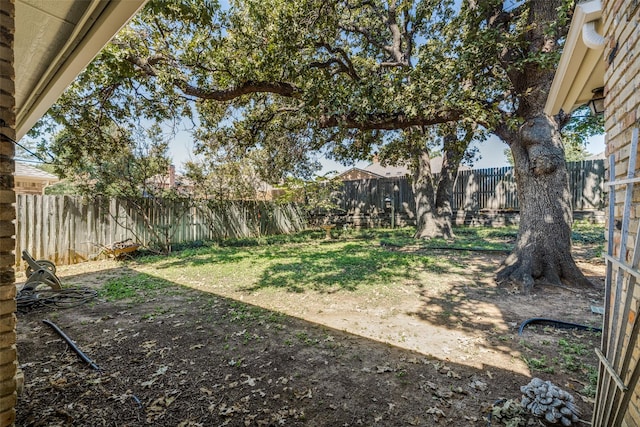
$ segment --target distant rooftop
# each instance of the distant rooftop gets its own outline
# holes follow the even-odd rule
[[[383,166],[378,162],[374,162],[368,166],[363,169],[364,170],[382,177],[403,177],[410,174],[410,173],[407,167],[403,165],[401,166]]]
[[[374,158],[373,163],[363,169],[369,172],[374,173],[383,177],[403,177],[410,174],[409,169],[405,166],[383,166]],[[443,158],[439,156],[430,159],[431,171],[433,174],[440,173],[442,168]],[[459,165],[459,171],[470,170],[471,168],[465,165]]]
[[[395,166],[390,165],[386,166],[383,166],[378,162],[375,156],[372,164],[364,168],[352,168],[341,173],[337,177],[344,180],[374,179],[385,178],[402,178],[410,175],[411,174],[409,170],[405,165]],[[442,157],[436,157],[431,159],[431,173],[436,174],[441,172],[443,159]],[[470,166],[463,165],[459,166],[459,171],[471,170]]]
[[[23,163],[17,162],[15,164],[15,171],[14,176],[24,178],[28,177],[29,178],[45,181],[59,181],[59,178],[57,176],[35,167]]]
[[[597,154],[593,154],[585,158],[585,160],[599,160],[604,159],[606,158],[604,150],[603,152]]]

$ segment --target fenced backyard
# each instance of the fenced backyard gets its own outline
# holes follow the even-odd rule
[[[512,167],[503,167],[460,171],[455,184],[452,203],[456,224],[461,225],[501,225],[517,222],[517,214],[519,209],[516,183]],[[392,215],[396,225],[415,225],[415,202],[412,192],[410,178],[382,178],[344,182],[343,188],[335,192],[337,208],[334,220],[358,226],[382,226],[390,224]],[[573,208],[576,215],[598,220],[603,219],[604,160],[591,160],[567,163]]]
[[[65,286],[85,286],[100,296],[91,303],[64,309],[53,306],[18,314],[18,349],[25,374],[25,391],[20,401],[16,425],[64,425],[251,426],[285,425],[290,426],[487,426],[486,412],[493,413],[492,426],[505,425],[495,414],[521,400],[521,390],[534,376],[551,382],[571,392],[584,419],[590,417],[598,372],[596,355],[590,350],[600,343],[599,334],[532,324],[520,334],[514,325],[541,316],[589,325],[601,325],[602,317],[587,308],[602,299],[604,266],[593,250],[604,243],[602,226],[580,224],[572,230],[581,268],[600,286],[584,289],[544,286],[532,296],[495,284],[495,270],[517,235],[515,227],[493,228],[471,227],[460,229],[454,246],[474,251],[443,249],[444,240],[415,242],[409,228],[348,230],[328,241],[321,230],[187,248],[164,256],[144,255],[127,264],[106,260],[59,267],[57,273]],[[54,319],[103,371],[92,370],[51,331],[42,325],[43,319]],[[526,425],[541,424],[531,416]]]
[[[182,243],[258,236],[265,234],[283,234],[296,232],[305,229],[304,216],[296,205],[245,201],[216,204],[206,202],[146,200],[139,202],[120,200],[86,200],[81,197],[17,195],[16,264],[21,264],[20,253],[26,249],[34,258],[47,259],[59,264],[70,264],[85,261],[96,256],[106,247],[114,243],[130,239],[145,246],[173,245]]]
[[[91,259],[107,246],[128,239],[146,246],[169,246],[183,243],[296,232],[308,227],[304,206],[269,202],[233,201],[217,203],[189,200],[178,201],[144,200],[138,202],[119,200],[87,200],[80,197],[55,196],[17,195],[16,264],[21,264],[20,253],[25,249],[36,259],[47,259],[60,264],[71,264]],[[393,225],[413,225],[415,206],[410,180],[403,178],[343,182],[343,187],[334,193],[337,214],[331,216],[331,221],[356,227],[377,227]],[[453,197],[453,207],[458,225],[501,225],[517,221],[518,206],[516,186],[511,167],[461,171],[458,177]],[[603,199],[604,161],[587,161],[568,164],[575,216],[585,212],[592,216],[602,215]],[[320,221],[326,220],[326,212],[319,212]]]

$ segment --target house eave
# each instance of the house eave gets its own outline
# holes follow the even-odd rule
[[[544,110],[547,115],[557,115],[561,110],[568,113],[587,103],[592,99],[594,90],[604,86],[604,80],[605,64],[603,58],[604,44],[593,49],[586,46],[583,34],[585,24],[595,21],[595,31],[602,34],[602,5],[600,0],[593,0],[577,4],[556,72]]]
[[[97,0],[79,1],[75,0],[61,1],[42,4],[28,0],[16,0],[15,60],[16,80],[16,139],[23,137],[57,100],[63,92],[108,42],[148,0]],[[52,21],[69,31],[63,38],[57,28],[49,28]],[[80,18],[72,20],[65,19],[64,13],[71,11]],[[60,16],[55,14],[57,8],[62,11]],[[78,8],[82,8],[82,13],[78,14]],[[47,54],[47,58],[42,58],[42,54]]]

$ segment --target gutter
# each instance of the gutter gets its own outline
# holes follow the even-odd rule
[[[595,26],[597,19],[587,22],[583,25],[582,30],[582,39],[584,43],[588,48],[593,49],[599,49],[604,47],[606,39],[596,31]]]
[[[568,112],[574,107],[590,75],[596,67],[596,63],[600,59],[606,40],[595,29],[602,16],[602,4],[600,0],[592,0],[576,4],[575,10],[562,53],[544,110],[547,115],[553,116],[561,110]],[[588,73],[579,73],[582,66],[590,67]],[[576,64],[580,64],[576,69]]]

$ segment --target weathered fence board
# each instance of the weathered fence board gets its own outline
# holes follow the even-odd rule
[[[466,214],[470,212],[508,210],[516,212],[519,208],[517,190],[513,168],[508,167],[459,171],[454,187],[452,207],[455,212]],[[362,215],[377,215],[385,213],[385,198],[392,203],[395,211],[411,217],[415,211],[415,203],[412,192],[410,179],[404,178],[381,178],[375,179],[344,182],[343,188],[336,192],[336,201],[339,209],[348,216]],[[603,209],[604,160],[599,160],[567,163],[569,182],[574,210],[599,210]]]
[[[118,200],[88,202],[79,197],[18,195],[16,205],[17,210],[16,239],[16,262],[20,264],[21,250],[28,250],[36,259],[49,259],[59,264],[80,262],[99,252],[101,247],[129,238],[145,246],[153,245],[164,239],[169,244],[228,238],[238,238],[299,231],[306,227],[306,219],[299,206],[288,204],[283,205],[261,202],[188,203],[184,204],[147,199],[136,204]],[[389,222],[392,209],[396,216],[395,224],[405,224],[415,218],[415,203],[410,182],[406,179],[390,178],[375,180],[349,181],[334,195],[342,215],[356,226],[379,226]],[[491,211],[518,211],[517,191],[512,167],[464,171],[460,171],[454,187],[453,206],[457,223],[493,223]],[[604,161],[589,161],[568,164],[571,191],[574,210],[599,210],[603,205]],[[486,218],[478,221],[478,213],[483,213]]]
[[[207,240],[216,240],[228,237],[254,237],[263,234],[291,233],[305,229],[306,219],[297,205],[281,205],[263,202],[229,202],[217,205],[189,202],[162,202],[147,200],[138,205],[119,200],[101,201],[87,201],[79,197],[61,196],[17,195],[16,204],[17,214],[16,235],[16,264],[21,264],[21,250],[27,250],[35,259],[47,259],[60,264],[74,263],[86,260],[100,252],[103,247],[130,238],[134,241],[146,246],[152,245],[165,238],[170,244]]]

